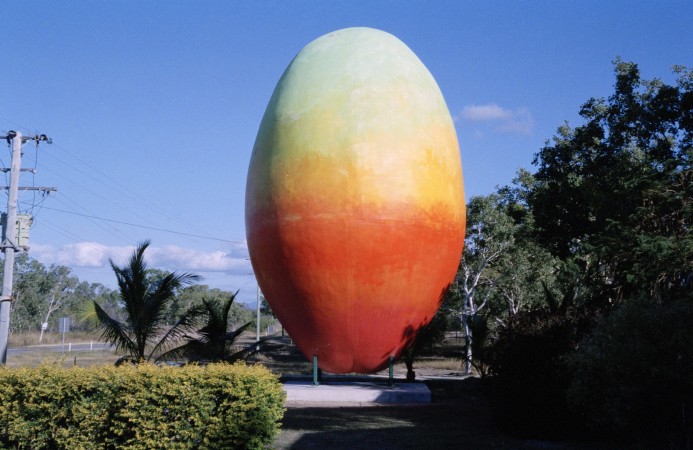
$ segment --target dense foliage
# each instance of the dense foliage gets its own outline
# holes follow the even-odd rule
[[[285,395],[277,378],[261,366],[215,364],[206,367],[188,366],[183,368],[159,367],[146,364],[137,366],[77,368],[65,369],[54,366],[45,366],[35,369],[0,369],[0,444],[1,448],[42,449],[255,449],[265,448],[277,434],[284,409]]]
[[[521,171],[514,184],[488,196],[470,199],[468,214],[469,232],[458,278],[447,302],[466,326],[468,356],[496,395],[498,417],[508,430],[527,435],[590,430],[621,437],[646,438],[648,442],[680,448],[693,437],[693,383],[691,351],[693,339],[693,129],[693,73],[676,66],[676,84],[641,79],[637,64],[616,60],[614,93],[610,97],[589,99],[579,110],[585,124],[572,128],[566,123],[535,157],[536,172]]]
[[[538,168],[529,198],[540,242],[560,258],[578,261],[582,268],[583,281],[591,290],[593,299],[604,304],[617,303],[639,292],[646,292],[659,302],[690,293],[693,283],[691,272],[693,265],[693,237],[691,233],[693,208],[693,75],[679,67],[678,85],[668,85],[657,79],[649,81],[641,80],[636,64],[617,61],[615,93],[607,99],[590,99],[579,111],[587,123],[573,129],[564,124],[552,145],[547,145],[536,156],[535,162]]]
[[[652,447],[685,448],[684,442],[690,442],[693,426],[690,409],[693,404],[693,303],[690,298],[663,304],[653,303],[648,300],[629,301],[607,318],[569,359],[567,366],[574,374],[572,383],[567,392],[567,399],[571,408],[580,414],[578,421],[587,424],[591,433],[608,434],[624,437],[635,437]]]

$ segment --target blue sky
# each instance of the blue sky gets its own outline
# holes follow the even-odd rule
[[[612,61],[617,57],[638,63],[644,78],[660,77],[671,82],[673,64],[693,66],[693,1],[526,1],[522,2],[420,1],[3,1],[1,6],[0,53],[4,56],[0,76],[0,135],[11,129],[45,133],[53,139],[53,145],[25,146],[23,167],[37,167],[37,175],[22,174],[21,185],[56,186],[59,191],[44,198],[25,191],[20,197],[20,207],[34,215],[30,255],[48,264],[55,263],[71,266],[80,279],[114,285],[107,259],[122,262],[139,240],[152,239],[149,261],[156,268],[199,273],[210,287],[241,291],[241,301],[253,302],[256,287],[245,244],[244,194],[248,162],[261,117],[278,79],[297,52],[311,41],[331,31],[352,26],[367,26],[393,33],[416,53],[438,81],[456,125],[461,149],[467,196],[489,194],[498,185],[508,184],[520,167],[530,168],[533,155],[565,120],[577,125],[579,106],[592,96],[609,96],[613,82]],[[0,151],[0,164],[9,166],[9,149]],[[0,209],[4,210],[7,197],[0,198]]]

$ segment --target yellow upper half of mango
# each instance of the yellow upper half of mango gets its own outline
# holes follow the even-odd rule
[[[464,218],[463,182],[458,144],[453,123],[442,95],[434,79],[422,63],[403,43],[387,33],[366,28],[353,28],[335,32],[313,41],[296,56],[279,81],[263,118],[253,152],[248,180],[247,209],[259,210],[269,207],[287,214],[347,212],[358,207],[393,209],[403,205],[425,210],[447,211],[455,220]]]

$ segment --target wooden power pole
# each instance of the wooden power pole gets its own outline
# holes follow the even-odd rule
[[[37,143],[44,141],[51,143],[50,139],[44,134],[24,138],[20,132],[9,131],[7,136],[0,136],[12,144],[12,151],[10,173],[10,181],[8,197],[6,224],[1,246],[4,255],[4,268],[2,290],[0,297],[0,364],[6,364],[10,319],[10,312],[12,296],[15,253],[22,250],[16,237],[17,223],[18,197],[19,185],[19,177],[21,170],[22,144],[27,141],[32,140]],[[32,188],[40,190],[51,191],[56,189],[50,188]]]

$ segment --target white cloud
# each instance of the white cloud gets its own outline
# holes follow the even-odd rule
[[[494,103],[483,105],[477,105],[465,106],[460,114],[463,119],[473,121],[489,121],[507,119],[512,116],[512,111],[503,108]]]
[[[51,245],[32,244],[30,254],[33,258],[37,259],[45,264],[57,264],[72,267],[88,267],[95,268],[107,266],[110,258],[119,263],[124,262],[132,252],[135,247],[114,247],[92,242],[79,242],[81,243],[68,244],[58,248]]]
[[[534,120],[528,109],[524,108],[519,108],[521,109],[514,110],[511,118],[500,124],[498,128],[499,131],[514,134],[530,135],[534,127]]]
[[[235,273],[248,270],[249,262],[242,258],[232,256],[230,253],[223,251],[202,251],[194,249],[183,248],[176,246],[166,246],[159,248],[152,248],[149,254],[150,265],[154,266],[159,265],[165,267],[174,267],[181,268],[175,270],[196,271],[205,271]]]
[[[230,274],[247,274],[250,269],[250,262],[246,260],[247,256],[247,248],[244,244],[240,244],[227,251],[208,251],[178,247],[173,245],[161,247],[150,246],[145,253],[145,258],[150,267],[173,271],[196,272],[222,272]],[[57,264],[72,267],[82,267],[95,268],[108,267],[110,258],[117,264],[124,264],[132,254],[134,247],[130,246],[122,247],[105,245],[93,242],[82,242],[58,247],[49,245],[33,244],[31,250],[31,256],[46,264]]]
[[[464,120],[472,122],[490,122],[497,125],[493,128],[498,132],[512,134],[528,135],[532,133],[534,126],[534,120],[530,111],[526,108],[511,109],[502,107],[494,103],[490,103],[483,105],[475,105],[465,106],[460,113],[460,117]]]

